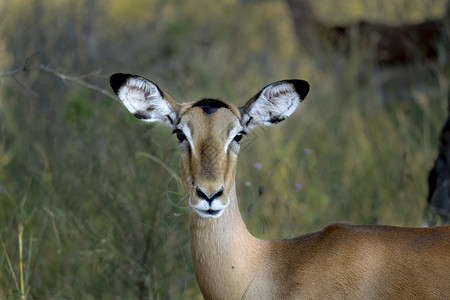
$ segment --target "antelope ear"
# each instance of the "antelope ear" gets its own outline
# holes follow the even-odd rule
[[[279,123],[291,115],[302,101],[305,99],[309,91],[309,83],[303,80],[298,80],[286,80],[280,81],[270,84],[264,88],[239,109],[241,113],[241,122],[243,126],[249,130],[258,125],[271,125]]]
[[[140,76],[129,74],[116,73],[110,77],[110,84],[113,90],[118,96],[128,110],[138,119],[148,122],[161,122],[173,128],[177,118],[180,105],[173,100],[168,94],[164,92],[154,83]]]

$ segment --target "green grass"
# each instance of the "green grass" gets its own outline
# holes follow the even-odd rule
[[[196,298],[198,294],[190,258],[187,202],[174,174],[179,172],[177,144],[167,128],[137,122],[118,102],[106,100],[92,102],[86,90],[69,97],[51,122],[44,122],[38,127],[35,121],[11,118],[22,113],[14,112],[2,122],[1,135],[1,236],[3,269],[0,281],[3,299],[18,298],[23,290],[32,299],[90,299],[133,298],[164,299]],[[284,238],[318,230],[330,222],[345,221],[361,224],[383,224],[420,226],[427,192],[426,177],[436,153],[437,134],[445,116],[443,109],[445,102],[437,88],[431,87],[424,92],[414,91],[410,99],[403,101],[392,99],[386,105],[370,84],[341,92],[342,82],[329,76],[327,86],[323,80],[311,79],[312,92],[293,117],[277,126],[257,129],[244,143],[237,176],[242,212],[250,231],[260,238]],[[17,285],[20,272],[18,241],[22,227],[24,283]],[[4,101],[2,105],[20,110],[12,102]],[[256,163],[262,164],[261,170],[253,168]],[[259,194],[260,187],[264,187],[264,193]]]
[[[241,160],[247,166],[238,170],[240,179],[251,181],[253,190],[252,211],[249,215],[249,226],[260,233],[263,225],[266,233],[262,237],[286,237],[319,229],[330,222],[339,221],[348,221],[360,224],[385,224],[409,226],[420,226],[424,223],[423,214],[427,192],[426,179],[436,156],[437,136],[446,116],[446,92],[437,88],[429,88],[422,92],[418,86],[411,87],[411,98],[400,100],[396,99],[396,93],[387,94],[388,100],[383,100],[371,84],[356,86],[341,94],[340,89],[345,89],[346,83],[328,78],[333,92],[320,94],[320,83],[312,84],[312,92],[293,118],[275,128],[263,129],[256,140],[248,149],[248,157],[243,153]],[[263,195],[257,198],[256,186],[267,185]],[[260,171],[253,168],[255,162],[261,163],[263,167]],[[301,190],[296,190],[296,184],[301,184]],[[251,189],[242,185],[239,190]],[[305,149],[309,149],[311,154],[305,154]]]
[[[230,1],[222,1],[219,8],[205,5],[206,14],[185,3],[178,12],[171,4],[163,10],[165,18],[156,24],[154,35],[125,51],[120,49],[121,56],[108,52],[92,65],[96,68],[106,63],[105,72],[132,71],[154,80],[181,102],[203,97],[221,97],[240,105],[270,81],[294,77],[305,79],[311,83],[311,92],[292,117],[276,126],[257,129],[244,139],[237,174],[237,189],[242,214],[250,232],[263,239],[284,238],[319,230],[331,222],[344,221],[359,224],[385,224],[421,227],[427,192],[426,178],[436,156],[439,131],[446,117],[449,70],[444,68],[431,69],[420,62],[408,69],[399,68],[397,77],[382,85],[378,81],[381,71],[369,63],[364,49],[355,49],[348,60],[335,60],[335,56],[308,57],[295,42],[283,7],[278,2],[249,6],[239,11]],[[4,79],[0,86],[0,299],[195,299],[201,299],[194,275],[189,244],[189,211],[184,193],[178,182],[179,160],[176,140],[164,126],[138,122],[120,103],[76,86],[64,86],[58,79],[35,72],[18,78],[37,93],[37,97],[10,78]],[[112,23],[103,34],[111,39],[104,45],[117,45],[116,39],[128,37]],[[189,48],[204,31],[210,44]],[[54,55],[61,66],[77,55],[68,50],[68,56]],[[109,88],[105,77],[97,80],[98,86]],[[100,13],[98,23],[107,18]],[[74,73],[69,66],[63,72]],[[211,20],[217,22],[205,29]],[[46,44],[43,50],[52,48]]]
[[[24,249],[30,249],[25,282],[32,286],[32,294],[39,298],[109,299],[119,295],[124,298],[147,297],[152,299],[180,295],[194,285],[189,258],[187,212],[175,179],[159,165],[139,152],[152,149],[154,154],[177,170],[176,143],[170,143],[160,128],[136,124],[134,118],[123,113],[123,109],[116,102],[108,101],[97,103],[95,112],[88,97],[75,96],[61,112],[50,128],[40,127],[32,136],[26,133],[34,128],[33,124],[17,124],[19,128],[14,137],[2,135],[3,139],[12,139],[5,150],[14,157],[3,169],[1,202],[2,206],[2,240],[7,250],[2,255],[8,256],[13,268],[4,271],[10,276],[2,276],[2,286],[9,286],[18,269],[16,245],[19,225],[24,227]],[[153,138],[159,140],[159,147],[155,147]],[[17,293],[17,288],[12,284],[10,291]],[[174,212],[182,213],[180,217],[174,217]],[[173,276],[178,277],[175,281],[167,279]]]

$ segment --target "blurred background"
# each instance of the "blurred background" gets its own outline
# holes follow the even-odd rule
[[[344,221],[359,224],[380,224],[415,226],[441,224],[446,221],[427,208],[428,187],[427,178],[438,155],[440,131],[447,119],[449,86],[448,7],[447,0],[284,0],[220,0],[216,1],[144,0],[18,0],[1,0],[0,9],[0,299],[202,299],[194,275],[189,246],[189,210],[184,192],[179,184],[178,142],[163,125],[141,123],[128,113],[109,89],[109,75],[118,72],[139,74],[155,82],[180,102],[191,101],[204,97],[221,98],[241,105],[268,83],[287,78],[300,78],[311,82],[311,92],[293,116],[276,126],[257,129],[243,141],[237,175],[237,189],[242,214],[250,232],[261,239],[287,238],[319,230],[331,222]]]

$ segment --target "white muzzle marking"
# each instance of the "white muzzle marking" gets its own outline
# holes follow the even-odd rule
[[[223,213],[230,203],[230,199],[231,198],[227,197],[227,202],[225,205],[221,204],[219,200],[213,200],[211,204],[209,203],[205,200],[200,200],[200,202],[196,205],[195,206],[192,202],[192,197],[190,197],[189,200],[189,206],[193,208],[196,213],[200,216],[206,218],[219,218]]]

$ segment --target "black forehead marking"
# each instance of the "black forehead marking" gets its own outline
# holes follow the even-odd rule
[[[229,106],[225,103],[219,100],[215,99],[204,99],[194,103],[192,107],[200,107],[204,112],[205,113],[209,115],[214,113],[220,108],[228,108],[229,110]]]

